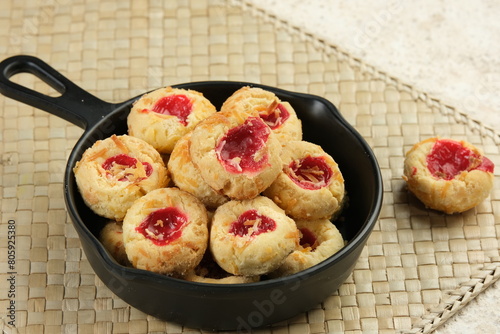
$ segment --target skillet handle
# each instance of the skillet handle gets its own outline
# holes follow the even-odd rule
[[[118,105],[103,101],[84,90],[72,82],[46,63],[40,59],[32,56],[22,55],[18,55],[6,59],[0,62],[0,93],[8,97],[53,114],[66,120],[84,129],[92,127],[111,111],[115,109]],[[10,80],[12,76],[19,73],[30,73],[42,80],[62,95],[55,97],[49,96],[23,86],[16,83]]]

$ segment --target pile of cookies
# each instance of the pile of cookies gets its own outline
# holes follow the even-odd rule
[[[192,281],[214,283],[244,283],[294,274],[321,262],[340,250],[346,243],[332,222],[342,210],[345,200],[344,179],[335,160],[319,146],[302,139],[302,124],[289,102],[282,101],[273,93],[257,87],[243,87],[229,96],[218,111],[201,93],[191,90],[165,87],[144,95],[134,103],[127,120],[129,134],[111,137],[98,141],[84,153],[74,169],[77,184],[84,202],[97,214],[110,220],[101,230],[100,240],[113,257],[121,264]]]

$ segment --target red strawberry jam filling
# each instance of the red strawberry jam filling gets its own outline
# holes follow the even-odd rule
[[[327,163],[324,157],[315,157],[307,156],[304,158],[299,160],[295,160],[290,163],[286,172],[292,181],[293,180],[299,187],[309,190],[316,190],[327,186],[330,182],[333,175],[333,171]]]
[[[272,103],[268,109],[263,112],[260,112],[259,115],[264,122],[273,130],[280,127],[290,116],[290,114],[286,108],[281,104]]]
[[[301,236],[300,240],[300,244],[303,248],[307,248],[309,247],[313,250],[316,248],[317,244],[317,240],[316,236],[312,231],[307,228],[300,228]]]
[[[276,230],[276,224],[274,220],[266,216],[260,214],[254,209],[243,212],[234,223],[233,221],[230,226],[229,233],[241,237],[245,236],[252,237],[264,233]]]
[[[265,151],[265,146],[270,133],[270,129],[259,117],[250,117],[244,124],[230,129],[227,133],[219,142],[216,147],[216,152],[218,160],[228,172],[239,174],[242,173],[253,173],[261,170],[268,160],[268,155]]]
[[[182,230],[188,220],[186,214],[174,207],[167,207],[155,211],[149,214],[135,230],[140,233],[145,237],[153,242],[156,246],[164,246],[177,239],[182,235]]]
[[[152,174],[153,170],[152,166],[146,162],[138,164],[138,160],[125,154],[119,154],[106,159],[102,166],[102,168],[107,171],[107,176],[116,178],[119,181],[127,181],[131,182],[138,181],[148,178]],[[137,169],[141,169],[142,168],[144,172],[142,173]]]
[[[155,112],[160,114],[176,116],[185,127],[187,124],[187,119],[190,114],[192,110],[192,102],[187,96],[179,94],[165,96],[158,100],[152,109]]]
[[[493,172],[494,166],[492,162],[488,158],[478,155],[468,148],[464,147],[461,143],[456,141],[443,139],[436,142],[426,159],[428,168],[431,174],[435,177],[447,180],[451,180],[457,175],[464,171],[479,170],[487,172]]]

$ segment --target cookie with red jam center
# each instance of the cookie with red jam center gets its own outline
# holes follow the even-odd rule
[[[126,212],[135,200],[152,190],[166,186],[169,181],[169,175],[161,156],[152,146],[140,139],[126,135],[120,136],[114,135],[103,140],[98,141],[83,153],[81,160],[76,163],[74,170],[76,182],[79,190],[85,203],[97,214],[110,219],[119,221],[123,220]]]
[[[162,188],[151,192],[137,200],[128,211],[123,222],[123,239],[127,256],[131,264],[136,268],[142,269],[168,275],[184,275],[193,270],[200,262],[208,245],[208,218],[206,210],[202,203],[194,196],[176,188]]]
[[[127,119],[128,129],[129,135],[140,138],[151,144],[158,151],[163,154],[169,154],[173,149],[177,141],[184,135],[189,132],[201,121],[210,115],[216,112],[216,109],[209,100],[204,97],[202,93],[193,90],[179,89],[170,87],[166,87],[151,92],[138,99],[133,105]]]
[[[320,263],[335,254],[345,245],[345,241],[336,226],[329,219],[319,219],[317,220],[296,220],[296,225],[300,232],[300,242],[296,249],[287,257],[282,265],[270,274],[270,277],[280,277],[290,275],[306,269]]]
[[[222,105],[221,111],[228,112],[256,112],[266,125],[268,125],[280,142],[284,143],[293,140],[302,140],[302,124],[295,111],[291,105],[287,101],[282,101],[273,93],[262,88],[245,86],[233,93]]]
[[[212,220],[210,236],[210,249],[214,259],[220,267],[229,273],[235,275],[251,276],[267,274],[279,267],[284,260],[297,246],[299,234],[294,221],[286,215],[284,211],[268,198],[259,196],[253,199],[240,201],[235,200],[225,203],[216,210]]]
[[[328,164],[326,158],[322,156],[314,157],[308,155],[304,157],[293,161],[289,165],[285,167],[285,171],[291,180],[303,189],[314,190],[320,189],[329,185],[333,175],[333,169]]]
[[[254,113],[229,113],[219,112],[209,117],[198,125],[192,132],[190,140],[190,153],[191,159],[206,183],[217,192],[233,199],[249,199],[257,196],[273,182],[281,170],[281,145],[265,122]]]
[[[304,141],[292,141],[283,145],[282,157],[283,163],[282,171],[270,187],[265,190],[263,194],[270,198],[288,214],[295,219],[310,219],[331,218],[339,213],[344,202],[345,193],[343,176],[335,160],[318,145]]]
[[[106,176],[110,178],[114,178],[118,180],[123,182],[127,181],[131,182],[138,181],[149,178],[153,172],[153,168],[150,163],[146,162],[138,162],[138,160],[126,154],[117,154],[117,155],[107,158],[101,166],[107,171]],[[133,170],[141,169],[145,169],[143,175],[137,175]]]
[[[404,179],[407,183],[408,188],[427,207],[450,214],[467,211],[482,202],[489,194],[493,186],[493,179],[494,165],[491,160],[484,156],[480,150],[473,145],[465,141],[459,141],[447,138],[434,137],[422,141],[416,144],[407,152],[404,163]]]
[[[224,168],[227,171],[234,174],[252,174],[257,173],[267,166],[269,158],[269,153],[264,150],[270,134],[270,130],[261,119],[254,117],[250,117],[242,124],[234,127],[228,130],[226,134],[219,140],[215,148],[216,155],[219,162]]]

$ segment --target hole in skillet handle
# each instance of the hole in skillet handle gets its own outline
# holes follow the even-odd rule
[[[118,104],[109,103],[99,99],[78,86],[49,65],[40,59],[32,56],[24,55],[17,55],[3,60],[0,64],[0,93],[10,98],[50,113],[68,121],[84,129],[86,129],[96,124],[110,112],[118,107]],[[20,73],[28,73],[33,75],[41,80],[61,94],[60,96],[52,96],[46,95],[21,85],[11,80],[11,77]]]

